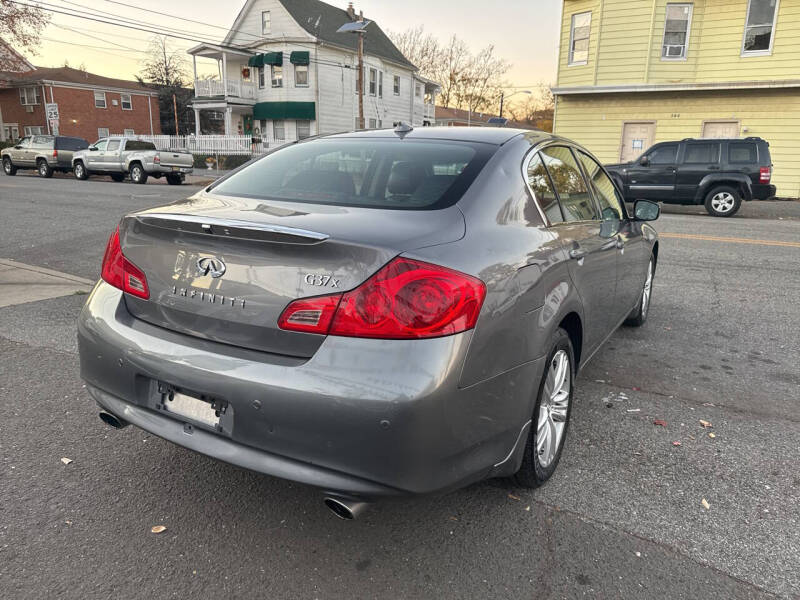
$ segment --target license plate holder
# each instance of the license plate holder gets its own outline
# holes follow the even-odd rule
[[[178,172],[182,169],[180,167],[174,166],[170,169],[174,172]]]
[[[159,382],[157,390],[156,409],[168,414],[172,418],[194,425],[230,435],[233,422],[233,409],[229,402],[222,399]],[[187,428],[187,432],[191,432],[191,426]]]

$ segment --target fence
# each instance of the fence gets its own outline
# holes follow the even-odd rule
[[[264,141],[258,141],[254,143],[252,136],[238,135],[202,135],[198,136],[192,135],[185,136],[165,135],[136,135],[136,139],[152,142],[159,150],[176,149],[184,149],[194,154],[223,155],[239,155],[248,156],[262,154],[268,150],[268,143]]]

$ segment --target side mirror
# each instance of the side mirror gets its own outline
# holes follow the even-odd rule
[[[645,155],[640,158],[639,163],[642,166],[649,166],[650,162],[648,157]]]
[[[637,200],[634,205],[634,219],[637,221],[653,221],[658,219],[660,215],[661,209],[660,204],[646,200]]]
[[[17,145],[13,147],[16,149],[21,151],[22,147],[23,146]]]
[[[90,151],[98,151],[98,148],[94,146],[91,146],[87,149]]]

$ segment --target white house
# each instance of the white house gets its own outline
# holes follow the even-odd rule
[[[202,43],[187,51],[194,57],[196,134],[200,135],[200,111],[208,110],[224,114],[225,133],[259,136],[269,144],[305,138],[312,135],[352,130],[358,127],[357,52],[358,34],[336,32],[343,25],[360,19],[351,6],[343,10],[317,0],[247,0],[226,37],[219,45]],[[367,128],[390,127],[401,120],[417,126],[434,125],[434,101],[440,86],[417,75],[417,68],[406,59],[374,21],[366,26],[364,42],[364,121]],[[197,79],[197,56],[217,59],[220,76],[216,79]]]

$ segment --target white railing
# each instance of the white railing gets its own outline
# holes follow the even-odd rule
[[[181,149],[195,154],[254,155],[262,154],[267,151],[269,145],[266,140],[254,142],[252,136],[238,135],[202,135],[198,136],[192,135],[185,136],[165,135],[136,135],[135,139],[152,142],[158,150]]]
[[[225,82],[215,79],[195,80],[195,97],[218,96],[222,96],[239,97],[249,99],[255,99],[255,85],[251,82],[245,82],[237,80],[228,80]]]
[[[425,103],[424,105],[423,114],[425,119],[429,119],[433,120],[435,117],[435,105],[432,103]]]

